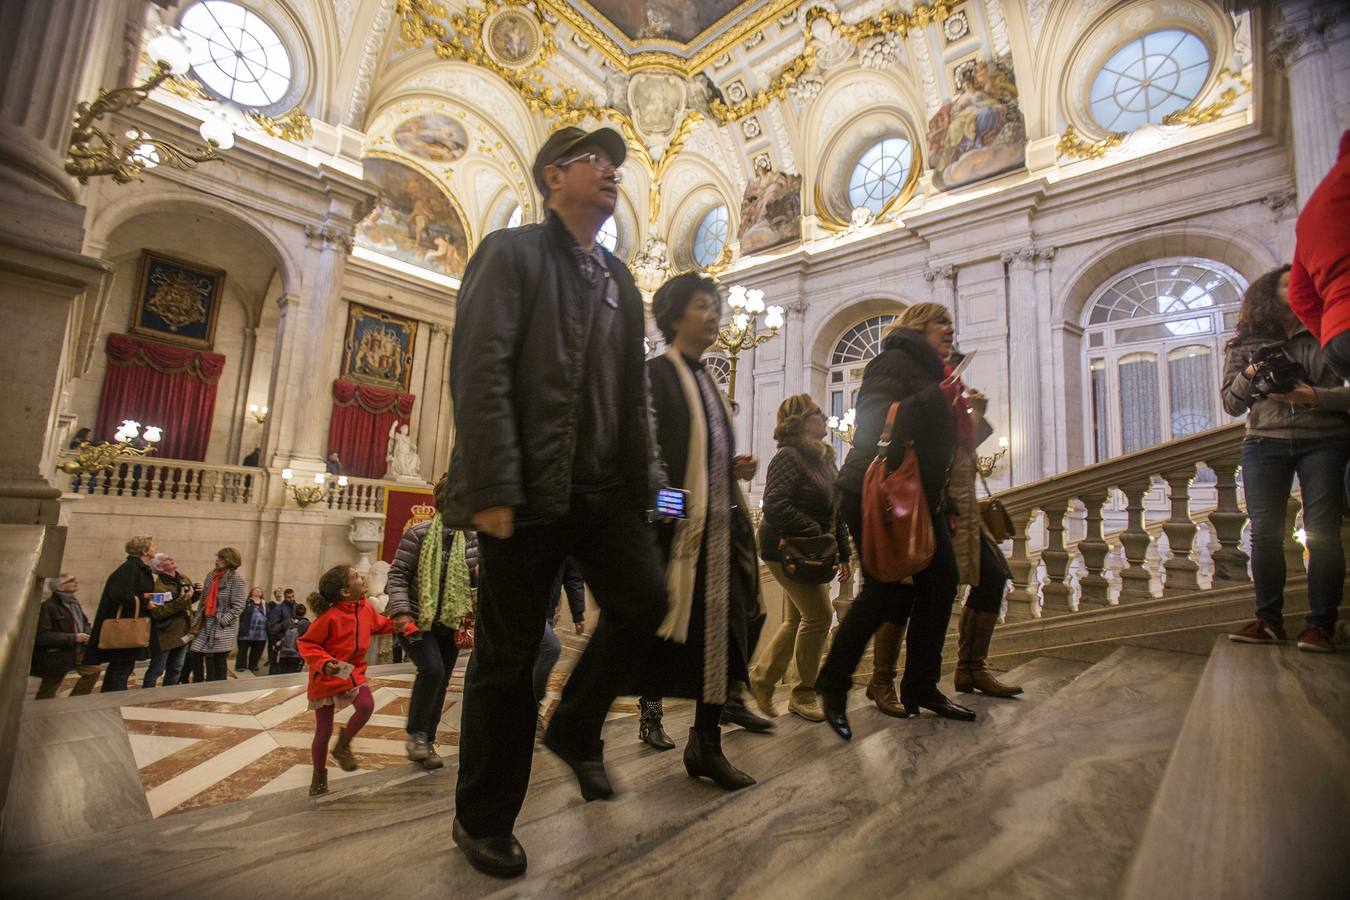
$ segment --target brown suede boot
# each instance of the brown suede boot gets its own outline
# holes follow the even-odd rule
[[[891,716],[903,718],[908,717],[896,694],[895,686],[900,648],[905,632],[905,627],[886,622],[876,632],[873,645],[874,663],[873,675],[865,690],[867,698],[873,700],[881,712]]]
[[[309,791],[309,796],[316,796],[328,793],[327,775],[326,770],[315,770],[312,775],[311,785]]]
[[[958,661],[954,679],[956,690],[960,692],[980,692],[999,697],[1011,697],[1024,692],[1021,686],[1004,684],[998,680],[985,664],[994,629],[997,623],[997,613],[981,613],[969,608],[964,608],[960,619]]]
[[[345,734],[339,733],[337,740],[331,751],[331,755],[343,771],[349,772],[358,769],[358,764],[351,749],[351,738]]]

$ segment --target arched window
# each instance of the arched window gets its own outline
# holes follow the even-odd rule
[[[1092,413],[1094,459],[1098,462],[1221,425],[1219,394],[1223,344],[1231,335],[1246,282],[1238,273],[1221,263],[1200,259],[1172,259],[1152,262],[1122,272],[1100,290],[1089,305],[1085,332],[1089,374],[1087,404]]]
[[[597,241],[604,247],[612,253],[615,252],[618,237],[617,226],[614,216],[610,216],[602,226],[597,236]]]
[[[203,0],[186,9],[179,24],[191,44],[191,71],[208,90],[221,98],[245,107],[264,108],[281,101],[290,87],[292,76],[292,62],[283,41],[271,25],[249,9],[228,0]]]
[[[828,378],[829,388],[829,415],[842,418],[849,409],[854,408],[866,364],[880,352],[880,344],[885,331],[894,322],[896,315],[883,314],[866,319],[846,331],[836,344],[831,354]],[[837,453],[837,460],[841,465],[848,447],[837,437],[831,437]]]
[[[850,177],[848,195],[853,208],[866,207],[878,216],[890,200],[900,193],[908,179],[913,159],[913,149],[909,141],[901,137],[888,137],[874,144],[863,153],[855,165]]]
[[[709,355],[702,358],[707,371],[712,377],[715,383],[725,392],[728,386],[730,374],[730,364],[726,357],[718,355]]]
[[[506,227],[513,228],[520,226],[523,218],[523,210],[521,206],[517,204],[507,220]]]
[[[1194,34],[1176,28],[1151,33],[1131,41],[1111,56],[1094,77],[1089,100],[1092,116],[1102,128],[1114,132],[1130,132],[1147,123],[1160,124],[1164,116],[1190,105],[1204,85],[1210,71],[1210,53],[1204,42]]]
[[[692,254],[695,262],[703,268],[715,263],[722,252],[727,240],[729,225],[728,208],[724,205],[720,205],[704,214],[695,231]]]

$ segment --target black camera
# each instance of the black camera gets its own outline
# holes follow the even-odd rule
[[[1294,390],[1300,382],[1306,382],[1309,377],[1303,365],[1288,356],[1282,344],[1269,344],[1259,348],[1250,360],[1256,371],[1253,376],[1251,392],[1253,399],[1264,399],[1273,394],[1283,394]]]

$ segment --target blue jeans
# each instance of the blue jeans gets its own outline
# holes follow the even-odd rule
[[[1310,611],[1307,623],[1329,629],[1335,624],[1345,585],[1345,558],[1340,535],[1344,509],[1342,483],[1350,449],[1343,437],[1300,440],[1248,436],[1242,448],[1243,484],[1252,537],[1251,559],[1258,618],[1267,623],[1282,626],[1283,592],[1286,574],[1283,544],[1289,526],[1285,513],[1295,474],[1299,479],[1303,503],[1303,516],[1309,554],[1308,585]]]
[[[552,621],[546,620],[544,632],[534,664],[532,678],[535,697],[537,702],[542,702],[546,693],[548,680],[552,670],[560,658],[562,650],[560,638],[555,633]]]
[[[156,682],[160,675],[164,675],[163,687],[178,685],[189,645],[185,643],[178,647],[162,651],[151,658],[148,668],[143,678],[142,688],[150,688],[156,686]]]

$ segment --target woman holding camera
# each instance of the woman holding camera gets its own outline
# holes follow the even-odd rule
[[[1252,529],[1251,563],[1256,596],[1256,620],[1229,636],[1231,640],[1248,643],[1282,643],[1287,639],[1282,616],[1285,561],[1283,546],[1287,531],[1286,507],[1295,474],[1300,483],[1309,556],[1308,587],[1310,614],[1297,642],[1300,650],[1333,653],[1333,632],[1345,584],[1345,558],[1340,536],[1344,504],[1341,485],[1350,451],[1350,391],[1327,364],[1318,342],[1288,306],[1289,265],[1260,276],[1245,292],[1234,337],[1226,346],[1222,401],[1229,415],[1248,413],[1242,456],[1244,494]]]
[[[784,565],[796,550],[833,541],[838,560],[838,580],[849,579],[847,534],[836,513],[834,483],[837,476],[833,449],[824,439],[827,433],[826,416],[808,393],[786,398],[779,406],[774,436],[779,448],[768,466],[759,534],[760,556],[790,602],[787,616],[750,672],[750,688],[762,711],[770,717],[779,715],[773,703],[774,688],[795,658],[797,676],[788,705],[789,711],[811,722],[823,721],[824,716],[815,695],[814,686],[832,616],[828,587],[829,570],[807,581]]]

